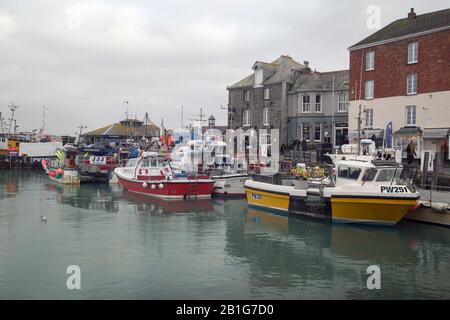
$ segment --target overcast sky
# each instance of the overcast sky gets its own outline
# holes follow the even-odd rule
[[[47,132],[54,134],[74,134],[80,124],[84,124],[91,130],[124,119],[127,105],[130,114],[142,120],[146,111],[158,126],[163,118],[166,127],[179,127],[181,120],[181,105],[184,105],[184,120],[194,117],[202,106],[206,115],[215,114],[217,124],[226,124],[226,110],[220,110],[227,105],[227,86],[251,73],[251,67],[256,60],[269,62],[286,53],[299,62],[309,61],[312,68],[322,71],[348,68],[348,47],[377,30],[368,28],[367,20],[373,17],[367,10],[372,4],[380,8],[380,25],[384,26],[396,19],[405,17],[412,6],[418,14],[448,8],[448,0],[378,1],[318,1],[282,0],[267,2],[259,0],[202,0],[128,1],[0,0],[0,111],[5,119],[9,117],[9,105],[11,101],[18,105],[17,118],[20,130],[32,130],[41,126],[42,105],[47,106]]]

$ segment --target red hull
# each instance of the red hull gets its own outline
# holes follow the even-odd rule
[[[186,180],[176,180],[178,179],[170,180],[139,180],[141,181],[127,179],[120,176],[118,176],[119,183],[128,191],[151,196],[172,199],[181,199],[193,196],[200,198],[210,198],[214,185],[214,181],[203,179],[196,180],[192,179]]]

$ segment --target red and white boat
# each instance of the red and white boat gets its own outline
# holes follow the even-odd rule
[[[192,197],[199,198],[210,198],[214,187],[214,181],[206,175],[178,175],[173,172],[170,166],[164,158],[155,152],[144,152],[141,157],[129,160],[125,167],[115,168],[114,173],[118,178],[119,183],[128,191],[145,195],[169,199],[184,199]]]

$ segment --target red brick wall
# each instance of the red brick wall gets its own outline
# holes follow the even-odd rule
[[[362,49],[350,51],[350,69],[349,73],[350,89],[350,96],[349,100],[355,100],[364,99],[364,84],[366,80],[374,80],[374,98],[379,98],[406,95],[406,78],[408,73],[417,73],[417,94],[432,92],[445,91],[450,90],[450,30],[443,31],[390,43]],[[409,65],[407,63],[407,47],[409,43],[417,41],[419,44],[418,63]],[[365,53],[372,50],[375,51],[375,70],[369,71],[365,71]],[[362,74],[362,84],[360,88],[361,65],[361,61],[363,65]]]

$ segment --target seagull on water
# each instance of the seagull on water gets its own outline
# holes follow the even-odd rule
[[[44,215],[40,217],[41,221],[46,222],[47,222],[47,217],[48,216]]]

